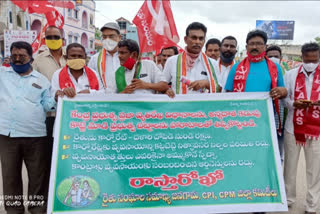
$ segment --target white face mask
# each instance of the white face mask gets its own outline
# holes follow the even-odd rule
[[[107,51],[111,51],[115,49],[117,46],[118,44],[119,43],[111,39],[107,38],[108,39],[104,39],[102,42],[103,46]]]
[[[303,63],[303,65],[304,69],[308,72],[311,72],[315,70],[319,64],[320,63]]]
[[[273,62],[279,64],[280,64],[280,59],[275,57],[270,57],[272,58],[268,58]]]

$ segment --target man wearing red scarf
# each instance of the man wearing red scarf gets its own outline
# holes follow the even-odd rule
[[[74,97],[78,94],[84,93],[97,94],[101,94],[105,92],[102,81],[99,75],[95,71],[90,68],[86,66],[86,55],[85,48],[81,45],[77,43],[72,43],[68,45],[66,52],[67,54],[67,65],[62,68],[58,70],[53,74],[52,81],[52,86],[51,90],[52,96],[56,97],[65,95],[68,97]]]
[[[235,64],[230,71],[228,77],[225,87],[226,92],[270,92],[270,96],[274,99],[277,116],[280,116],[279,105],[279,99],[286,97],[287,93],[287,90],[284,86],[284,84],[281,67],[273,62],[265,56],[266,47],[267,39],[267,34],[260,30],[255,30],[248,33],[246,40],[247,57],[239,63]],[[278,132],[281,131],[279,127]],[[281,127],[281,124],[278,125]]]
[[[247,57],[239,63],[235,64],[230,71],[225,87],[226,91],[233,92],[261,92],[270,91],[270,96],[274,99],[284,98],[287,94],[287,90],[284,86],[283,78],[281,68],[280,66],[274,63],[265,56],[266,45],[267,41],[267,37],[266,33],[260,30],[255,30],[248,33],[246,41]]]
[[[315,214],[320,201],[320,119],[320,67],[319,62],[320,56],[319,52],[320,48],[317,43],[307,43],[301,47],[303,64],[300,66],[287,72],[285,76],[285,81],[288,91],[288,95],[284,102],[289,111],[285,125],[284,140],[285,151],[284,170],[285,187],[287,196],[288,207],[293,205],[296,199],[296,184],[297,166],[299,159],[301,147],[304,151],[306,166],[307,194],[306,199],[306,213],[311,214]]]

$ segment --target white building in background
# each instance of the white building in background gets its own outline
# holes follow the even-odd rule
[[[75,9],[58,8],[60,7],[55,8],[64,16],[64,25],[63,30],[65,41],[65,45],[72,43],[80,43],[86,48],[88,52],[94,51],[95,31],[95,9],[96,5],[94,0],[75,0]],[[46,24],[42,21],[46,19],[40,15],[36,14],[30,14],[30,22],[31,24],[30,29],[40,32],[42,24]]]
[[[75,9],[70,9],[55,7],[64,17],[64,23],[63,32],[65,40],[65,45],[76,42],[82,44],[86,49],[89,54],[94,51],[95,31],[95,9],[96,5],[94,0],[72,0],[75,5]],[[44,16],[37,14],[29,14],[23,11],[19,8],[14,5],[10,0],[0,0],[0,51],[3,52],[3,32],[5,29],[14,30],[35,30],[40,33],[41,27],[46,24],[46,19]]]
[[[122,40],[129,39],[135,40],[139,45],[138,33],[137,35],[137,29],[135,25],[133,24],[128,20],[122,17],[121,17],[116,20],[116,21],[119,25],[120,29],[121,37],[122,35]]]

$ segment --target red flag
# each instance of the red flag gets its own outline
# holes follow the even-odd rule
[[[33,13],[42,14],[48,12],[49,12],[56,7],[60,7],[65,8],[74,9],[74,5],[72,2],[63,0],[47,1],[49,0],[23,0],[25,1],[19,0],[11,0],[12,2],[24,11],[28,10],[29,13]]]
[[[47,24],[50,26],[55,26],[61,29],[62,29],[62,28],[64,24],[64,18],[57,10],[53,8],[54,9],[50,12],[45,13],[46,18],[47,20]]]
[[[45,30],[46,29],[48,25],[47,24],[42,28],[41,32],[39,32],[35,40],[32,44],[33,53],[37,52],[37,51],[41,46],[45,44],[44,38]]]
[[[41,31],[37,36],[36,40],[32,43],[33,53],[35,53],[41,46],[45,44],[44,35],[45,35],[45,31],[48,26],[55,26],[61,29],[63,28],[64,22],[64,17],[55,9],[51,12],[49,12],[45,14],[47,20],[47,24],[43,27]]]
[[[170,0],[145,0],[145,1],[132,22],[137,26],[137,28],[141,52],[149,52],[156,51],[156,55],[161,52],[161,49],[167,47],[172,46],[176,46],[179,41],[179,36],[177,32],[171,9]]]
[[[49,0],[51,1],[45,0],[30,0],[26,1],[16,0],[11,0],[12,2],[23,10],[26,11],[27,9],[29,13],[45,14],[47,20],[47,24],[42,28],[40,33],[37,36],[36,40],[32,43],[33,53],[34,53],[38,50],[41,45],[45,44],[44,38],[44,34],[45,30],[48,26],[55,26],[61,29],[63,28],[64,22],[64,17],[53,7],[55,6],[59,7],[74,8],[74,4],[72,2],[63,0],[55,0],[57,1]]]
[[[72,1],[66,0],[51,0],[51,1],[49,0],[49,1],[53,6],[58,7],[66,8],[70,9],[74,9],[75,7],[74,3],[70,2]]]

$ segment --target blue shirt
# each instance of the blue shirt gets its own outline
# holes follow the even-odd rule
[[[0,134],[3,135],[13,137],[39,137],[46,136],[46,127],[45,123],[46,115],[46,111],[50,111],[55,110],[56,104],[55,100],[50,94],[50,84],[46,77],[34,70],[29,75],[21,76],[15,72],[12,68],[0,67]]]
[[[267,92],[271,90],[271,79],[266,60],[262,60],[262,61],[255,63],[250,62],[250,67],[245,86],[245,92]],[[233,91],[233,87],[235,72],[236,74],[236,69],[239,63],[236,63],[231,69],[229,73],[227,81],[225,86],[225,90],[229,91]],[[282,70],[279,64],[275,64],[277,65],[278,73],[278,79],[277,86],[280,87],[284,87],[284,82],[282,72]]]

